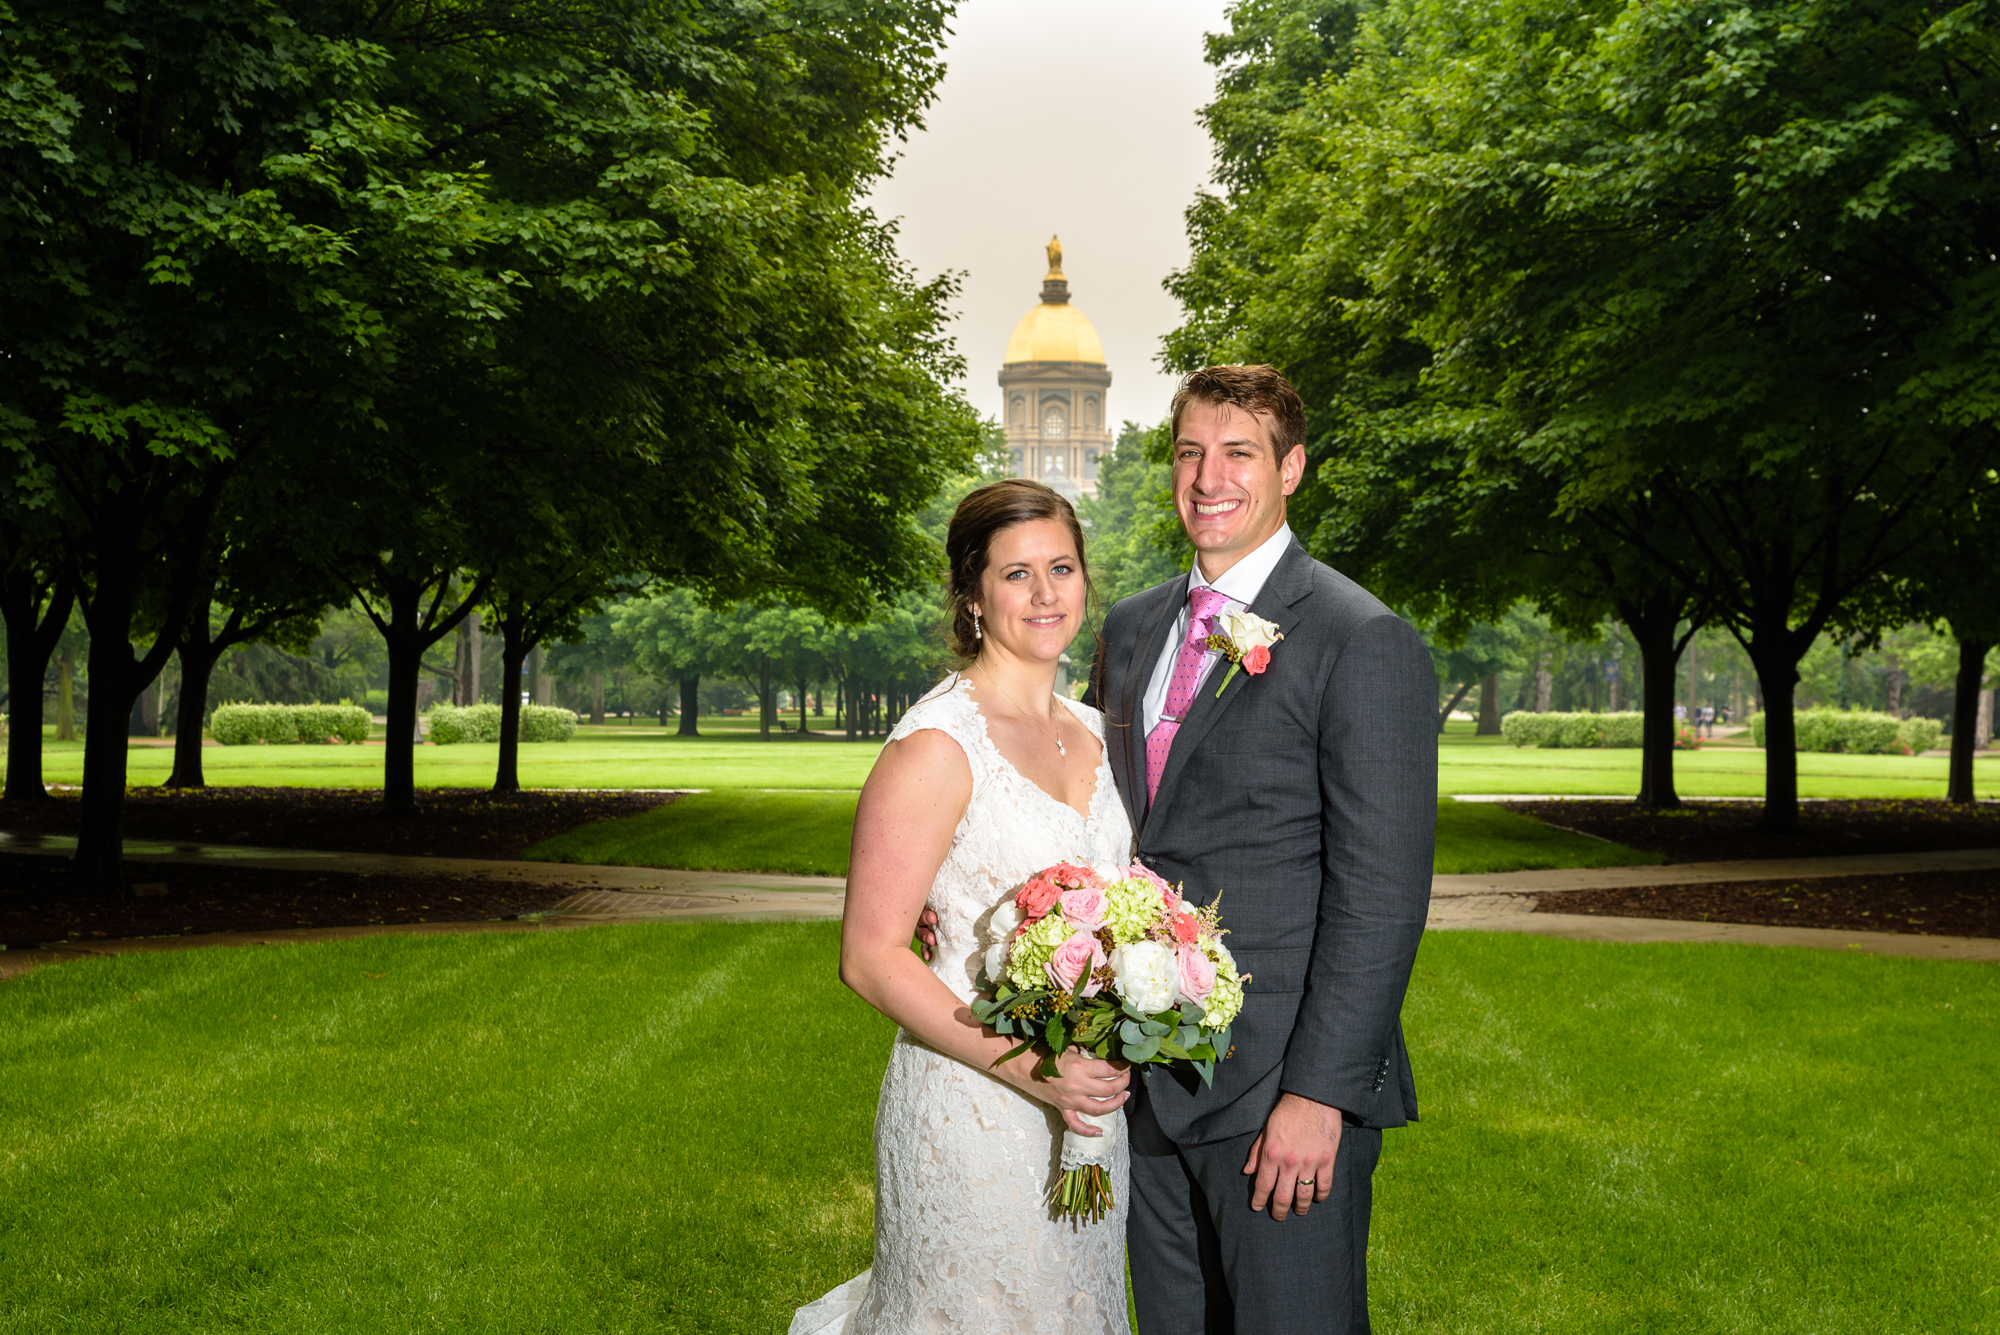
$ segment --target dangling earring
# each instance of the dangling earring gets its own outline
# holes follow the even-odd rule
[[[976,611],[974,615],[975,627],[975,640],[983,639],[983,628],[980,615]]]

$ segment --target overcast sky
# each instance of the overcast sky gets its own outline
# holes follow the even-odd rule
[[[1164,416],[1173,381],[1157,368],[1160,338],[1178,323],[1178,308],[1160,281],[1188,257],[1182,213],[1208,175],[1211,152],[1194,114],[1213,96],[1213,71],[1202,61],[1202,34],[1224,28],[1224,0],[965,0],[946,53],[948,70],[923,131],[904,146],[894,174],[873,196],[879,214],[901,220],[900,251],[925,279],[945,269],[966,271],[953,334],[968,365],[967,395],[983,416],[1001,414],[997,377],[1009,332],[1039,298],[1044,246],[1053,232],[1061,236],[1073,301],[1098,329],[1113,376],[1107,417],[1153,422]]]

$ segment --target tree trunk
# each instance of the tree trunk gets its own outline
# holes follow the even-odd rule
[[[604,704],[605,690],[604,673],[600,670],[592,673],[590,678],[592,707],[590,721],[593,725],[600,726],[605,722]]]
[[[219,644],[196,646],[188,642],[191,637],[184,637],[178,652],[181,664],[181,685],[177,713],[173,769],[163,787],[205,789],[204,761],[202,752],[206,702],[214,667],[225,648]]]
[[[1988,748],[1993,736],[1993,712],[1994,694],[1992,690],[1981,690],[1978,695],[1978,707],[1975,726],[1975,750],[1984,750]]]
[[[388,666],[382,815],[394,818],[410,818],[421,813],[414,792],[414,753],[417,730],[417,698],[423,648],[418,623],[423,585],[414,579],[385,580],[390,615],[385,642]]]
[[[1886,712],[1899,718],[1903,717],[1901,706],[1901,700],[1904,678],[1900,657],[1895,653],[1885,655],[1886,672],[1885,679]]]
[[[1662,617],[1664,629],[1652,619],[1626,620],[1642,657],[1641,705],[1642,709],[1642,763],[1637,805],[1654,810],[1680,807],[1674,776],[1676,666],[1675,623]]]
[[[10,708],[13,722],[9,731],[4,797],[8,801],[42,800],[48,797],[43,780],[42,731],[44,688],[50,657],[68,622],[75,598],[66,581],[57,581],[43,609],[44,591],[27,571],[10,572],[0,586],[0,610],[5,616]]]
[[[679,680],[680,706],[680,717],[677,736],[698,737],[699,689],[699,674],[683,676]]]
[[[1977,742],[1977,720],[1986,658],[1992,646],[1982,642],[1959,639],[1959,668],[1956,675],[1948,775],[1947,801],[1969,805],[1975,802],[1973,761]]]
[[[81,892],[124,894],[125,882],[122,867],[122,809],[128,773],[128,725],[132,706],[169,651],[165,644],[156,644],[157,658],[150,661],[135,660],[130,639],[136,602],[140,563],[135,543],[128,535],[123,542],[101,541],[94,571],[93,596],[85,610],[91,638],[88,653],[91,690],[88,695],[78,841],[72,869],[75,885]]]
[[[496,778],[492,791],[497,794],[515,794],[521,790],[518,776],[519,732],[522,703],[520,689],[503,692],[501,703],[502,712]],[[503,680],[518,682],[524,665],[534,647],[519,637],[514,622],[504,619],[501,623]]]
[[[808,699],[805,682],[798,682],[797,702],[799,711],[799,732],[802,738],[808,731]]]
[[[482,646],[483,638],[481,613],[475,609],[469,613],[463,624],[466,637],[466,678],[460,695],[467,706],[480,703],[482,692],[481,670],[482,666]]]
[[[1794,697],[1798,678],[1797,659],[1780,649],[1767,646],[1752,655],[1764,704],[1766,741],[1765,806],[1758,826],[1764,830],[1788,833],[1796,830],[1798,821],[1798,789]],[[1776,633],[1758,639],[1774,643],[1785,636]],[[1687,652],[1692,661],[1693,648],[1691,643]]]
[[[1484,736],[1498,736],[1502,733],[1499,704],[1499,679],[1497,674],[1490,674],[1479,681],[1481,696],[1480,709],[1475,735]]]
[[[770,739],[771,727],[775,711],[771,683],[771,667],[768,655],[759,655],[760,739],[766,741]]]
[[[1457,692],[1439,713],[1437,723],[1437,735],[1442,735],[1451,714],[1473,687],[1475,683],[1471,681],[1467,681],[1460,686]]]

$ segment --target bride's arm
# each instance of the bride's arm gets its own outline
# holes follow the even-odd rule
[[[1034,1072],[1039,1059],[1028,1052],[996,1068],[992,1064],[1016,1044],[978,1023],[969,1010],[910,949],[911,936],[972,794],[972,776],[963,751],[943,732],[924,728],[885,747],[862,791],[857,812],[843,925],[840,969],[843,982],[874,1007],[937,1051],[991,1072],[1034,1098],[1061,1109],[1070,1129],[1093,1135],[1101,1133],[1075,1114],[1113,1112],[1126,1101],[1130,1072],[1073,1050],[1062,1056],[1058,1078],[1046,1080]]]

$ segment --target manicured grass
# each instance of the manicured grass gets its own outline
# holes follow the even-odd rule
[[[837,984],[833,924],[752,927],[708,925],[452,938],[375,938],[332,945],[138,955],[40,971],[0,992],[0,1331],[287,1332],[371,1331],[618,1332],[783,1330],[802,1293],[830,1288],[869,1263],[872,1111],[893,1028]]]
[[[689,741],[641,723],[583,729],[567,743],[525,746],[520,751],[521,781],[531,787],[626,788],[859,788],[879,751],[880,740],[851,743],[836,739],[758,741],[753,720],[729,719],[703,725],[712,735]],[[1440,744],[1440,793],[1629,794],[1638,791],[1639,751],[1513,748],[1499,738],[1475,738],[1468,723],[1453,723]],[[371,745],[210,748],[204,754],[208,780],[215,785],[378,786],[382,780],[383,749]],[[1941,757],[1799,755],[1800,792],[1807,797],[1944,797],[1947,762]],[[1763,753],[1725,746],[1676,755],[1676,783],[1682,796],[1761,796],[1763,789]],[[417,748],[416,772],[419,785],[487,787],[493,780],[498,748],[491,744]],[[130,753],[130,777],[134,784],[159,784],[172,769],[170,748],[138,745]],[[50,782],[75,784],[81,777],[81,744],[45,741],[45,773]],[[2000,765],[1984,760],[1974,767],[1977,791],[1981,797],[2000,797]]]
[[[857,794],[729,790],[695,794],[643,815],[590,825],[536,845],[525,854],[531,859],[564,862],[825,875],[846,875]],[[1557,829],[1492,805],[1441,800],[1434,870],[1441,872],[1495,872],[1527,869],[1653,864],[1662,858],[1621,845]]]
[[[1488,803],[1440,800],[1433,871],[1440,873],[1467,873],[1559,868],[1652,865],[1665,861],[1661,855],[1561,829]]]
[[[541,861],[839,876],[847,874],[858,791],[781,792],[727,790],[693,794],[642,815],[592,824],[535,845],[524,856]]]
[[[519,750],[520,778],[525,786],[556,788],[672,788],[765,787],[859,789],[880,749],[881,740],[851,743],[831,739],[759,741],[753,730],[729,729],[712,738],[681,739],[666,731],[583,728],[568,742],[524,745]],[[382,783],[384,749],[372,746],[212,746],[203,753],[206,778],[211,785],[374,787]],[[418,746],[415,756],[416,782],[421,786],[490,787],[497,763],[497,744]],[[141,745],[130,750],[130,782],[149,786],[163,782],[173,768],[170,748]],[[52,783],[80,783],[82,760],[81,743],[45,743],[45,776]]]
[[[1807,1333],[1992,1330],[2000,1227],[2000,1160],[1992,1152],[2000,1067],[1976,1057],[2000,1044],[2000,971],[1988,967],[1749,947],[1604,945],[1505,935],[1435,933],[1425,940],[1405,1013],[1424,1113],[1419,1125],[1389,1134],[1377,1185],[1371,1276],[1377,1329],[1425,1332],[1613,1331]]]
[[[835,924],[641,926],[534,935],[367,939],[330,945],[135,955],[49,968],[0,987],[0,1331],[766,1331],[870,1261],[871,1114],[893,1029],[837,985]],[[1978,1330],[1992,1312],[2000,1165],[1990,1151],[2000,1070],[1974,1057],[2000,1043],[2000,972],[1984,967],[1740,947],[1607,946],[1518,936],[1438,933],[1425,941],[1404,1015],[1425,1109],[1421,1123],[1390,1134],[1376,1184],[1371,1287],[1377,1328],[1403,1332],[1682,1331],[1766,1334]]]
[[[1469,723],[1450,727],[1440,746],[1440,793],[1633,794],[1639,788],[1640,752],[1636,749],[1567,749],[1513,748],[1500,739],[1471,737]],[[1939,757],[1866,756],[1802,753],[1797,756],[1801,796],[1829,798],[1944,797],[1948,762]],[[1675,754],[1675,784],[1681,796],[1762,796],[1765,754],[1743,748],[1704,749]],[[2000,766],[1984,760],[1975,766],[1975,783],[1979,797],[2000,797]]]

